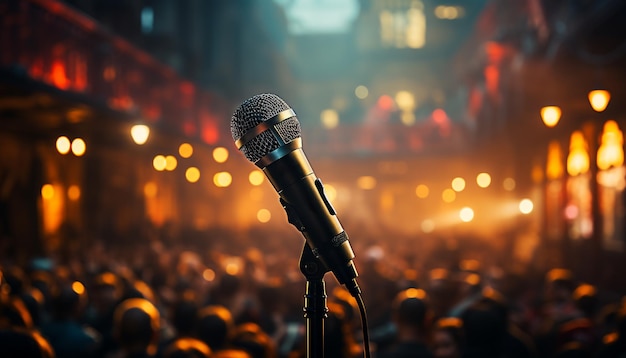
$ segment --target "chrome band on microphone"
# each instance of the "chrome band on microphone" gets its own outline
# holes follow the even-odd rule
[[[260,168],[264,168],[265,167],[289,153],[294,150],[302,147],[302,139],[299,137],[292,141],[284,145],[283,145],[261,158],[257,162],[253,163]]]
[[[287,109],[270,118],[267,120],[260,123],[256,126],[247,131],[242,137],[235,141],[235,144],[239,150],[240,149],[251,140],[256,137],[261,133],[269,129],[273,129],[275,125],[283,121],[296,116],[295,112],[291,109]],[[274,130],[272,130],[273,135],[274,135],[281,145],[285,144],[280,135]]]

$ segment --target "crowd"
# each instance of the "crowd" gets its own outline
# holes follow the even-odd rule
[[[22,257],[0,253],[0,357],[83,357],[112,358],[125,357],[300,358],[306,355],[306,327],[303,312],[305,279],[298,267],[299,256],[290,249],[245,246],[226,240],[206,246],[157,241],[107,244],[95,240],[69,255]],[[539,273],[521,273],[471,258],[455,256],[424,261],[400,248],[394,251],[374,242],[357,244],[359,279],[367,312],[369,343],[372,357],[507,358],[626,357],[626,305],[621,292],[609,292],[588,282],[580,282],[571,270],[555,268]],[[324,321],[324,357],[352,358],[364,356],[362,322],[356,302],[328,273],[325,277],[328,313]]]

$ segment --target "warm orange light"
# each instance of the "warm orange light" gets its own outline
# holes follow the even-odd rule
[[[466,185],[466,184],[464,179],[460,177],[457,177],[453,179],[451,185],[453,190],[457,191],[455,192],[460,192],[464,190]]]
[[[587,144],[581,131],[576,131],[572,133],[570,140],[570,152],[567,159],[567,171],[569,175],[574,176],[588,172],[589,168],[589,155],[587,152]]]
[[[214,183],[216,187],[229,187],[232,182],[232,177],[230,173],[228,172],[219,172],[214,175],[213,180]]]
[[[210,282],[214,280],[216,277],[215,271],[211,269],[208,268],[203,271],[203,277],[206,281]]]
[[[166,164],[166,160],[165,156],[161,155],[156,155],[153,159],[153,165],[154,169],[158,171],[162,171],[165,170]]]
[[[620,167],[624,164],[623,134],[615,120],[609,120],[604,123],[603,132],[601,138],[601,143],[597,153],[597,165],[600,170],[605,170],[610,168],[611,166],[616,167]]]
[[[605,90],[593,90],[588,93],[588,98],[592,108],[597,112],[601,112],[605,110],[610,100],[610,93]]]
[[[415,192],[417,197],[422,199],[428,197],[429,193],[429,187],[423,184],[421,184],[417,186]]]
[[[542,120],[544,124],[548,127],[553,127],[557,125],[560,119],[561,115],[561,111],[560,107],[556,106],[545,106],[540,110]]]
[[[77,138],[72,141],[71,146],[72,153],[77,156],[81,156],[85,154],[86,150],[86,144],[84,140],[80,138]]]
[[[405,291],[406,298],[412,298],[423,299],[426,297],[426,293],[424,290],[415,288],[410,288]]]
[[[559,179],[563,176],[564,172],[563,157],[559,141],[553,141],[549,143],[546,167],[546,177],[551,180]]]
[[[464,207],[460,210],[459,215],[460,219],[464,222],[469,222],[473,220],[474,216],[474,210],[469,207]]]
[[[165,162],[166,162],[165,166],[165,170],[170,171],[172,171],[176,169],[178,163],[177,162],[177,158],[172,155],[167,155],[165,158]]]
[[[179,147],[179,153],[182,158],[190,158],[193,154],[193,148],[191,144],[187,143],[182,143]]]
[[[447,203],[449,203],[453,202],[456,198],[456,192],[453,190],[449,188],[446,188],[442,193],[442,200]]]
[[[68,137],[64,136],[61,136],[57,138],[56,143],[56,148],[59,153],[64,155],[68,153],[70,153],[69,152],[71,148],[71,143]]]
[[[81,282],[77,281],[76,281],[72,283],[72,289],[76,294],[81,295],[85,292],[85,288],[83,284]]]
[[[143,190],[144,194],[146,198],[153,198],[157,196],[158,190],[157,184],[154,182],[150,181],[145,184]]]
[[[54,196],[54,186],[50,184],[44,184],[42,187],[41,191],[41,195],[44,200],[49,200],[53,198]]]
[[[268,223],[271,218],[271,213],[269,210],[265,209],[260,209],[257,213],[257,220],[262,223]]]
[[[519,209],[522,214],[528,214],[532,212],[534,207],[533,203],[530,199],[524,198],[526,199],[521,200],[519,204]]]
[[[79,186],[77,185],[71,185],[68,189],[67,194],[69,199],[73,201],[75,201],[79,199],[81,195],[81,191]]]
[[[147,141],[150,133],[150,129],[148,126],[144,125],[133,125],[130,132],[133,140],[136,144],[141,145],[145,144]]]
[[[222,163],[226,162],[229,156],[229,153],[227,149],[223,147],[216,147],[213,151],[213,159],[218,163]]]
[[[516,185],[516,183],[514,179],[509,177],[510,178],[505,178],[503,181],[503,188],[507,191],[511,191],[515,189]]]
[[[194,183],[198,181],[200,177],[200,172],[198,168],[194,167],[190,167],[186,170],[185,174],[186,180],[191,183]]]
[[[264,173],[259,170],[255,170],[251,172],[250,172],[248,177],[250,184],[255,185],[253,186],[258,186],[262,184],[264,180]]]
[[[487,173],[481,173],[477,175],[476,180],[478,186],[482,188],[486,188],[490,186],[491,182],[491,176]]]

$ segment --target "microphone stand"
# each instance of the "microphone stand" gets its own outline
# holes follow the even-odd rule
[[[306,278],[306,288],[304,298],[304,316],[306,319],[306,358],[324,358],[324,320],[327,316],[328,309],[326,305],[326,294],[325,283],[323,279],[325,273],[329,271],[324,264],[315,257],[312,251],[306,242],[300,259],[300,269]]]

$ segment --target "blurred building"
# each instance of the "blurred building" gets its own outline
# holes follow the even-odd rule
[[[469,104],[476,116],[476,135],[479,153],[503,164],[514,162],[519,183],[529,189],[537,206],[536,221],[539,233],[534,260],[541,265],[550,266],[561,265],[573,268],[583,279],[596,280],[600,278],[619,286],[620,279],[614,273],[623,268],[624,245],[626,241],[623,151],[623,130],[626,126],[624,99],[626,88],[622,80],[626,74],[625,22],[626,6],[622,1],[533,1],[520,2],[492,1],[481,15],[471,39],[460,53],[458,66],[472,94]]]
[[[276,233],[289,229],[275,193],[255,167],[235,151],[228,124],[235,105],[260,92],[275,92],[294,108],[303,127],[304,149],[329,191],[346,227],[362,230],[373,240],[392,236],[424,241],[480,241],[523,263],[572,265],[577,252],[594,251],[596,263],[605,252],[619,256],[624,250],[622,164],[605,164],[597,155],[605,136],[623,148],[613,124],[603,137],[605,123],[614,118],[617,129],[624,128],[624,85],[623,6],[620,1],[478,1],[392,0],[296,1],[36,0],[0,2],[0,45],[9,51],[0,51],[0,232],[15,251],[71,247],[89,239],[124,240],[173,233],[204,234],[224,228],[244,233],[261,228]],[[569,157],[581,133],[589,164],[586,170],[568,171]],[[591,110],[588,95],[592,89],[607,89],[612,97],[604,110]],[[558,106],[560,122],[552,128],[541,122],[541,107]],[[143,145],[129,133],[134,124],[148,125],[151,133]]]

